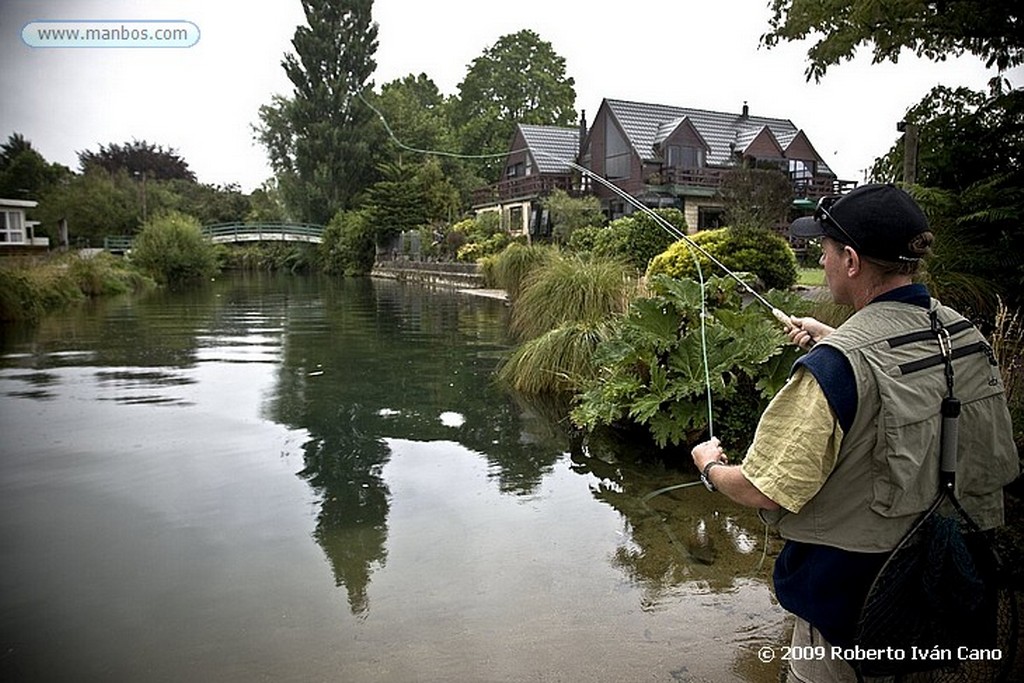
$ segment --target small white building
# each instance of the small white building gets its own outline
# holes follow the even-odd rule
[[[39,224],[35,221],[30,221],[25,218],[25,210],[37,207],[37,201],[26,200],[4,199],[0,198],[0,247],[12,246],[27,247],[49,247],[49,237],[35,237],[34,228]]]

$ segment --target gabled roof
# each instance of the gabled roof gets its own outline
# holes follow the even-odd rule
[[[703,138],[699,131],[686,116],[663,123],[659,128],[654,139],[654,145],[657,146],[661,144],[677,130],[684,125],[691,127],[703,144],[706,149],[710,151],[710,146]]]
[[[605,99],[604,103],[621,126],[634,149],[642,160],[653,161],[659,160],[654,155],[654,145],[666,125],[687,118],[707,144],[709,149],[706,159],[709,166],[724,166],[729,163],[732,150],[729,143],[734,143],[736,150],[741,151],[766,127],[784,150],[800,131],[790,120],[688,108],[611,99]],[[819,170],[824,174],[832,175],[832,170],[820,159]]]
[[[784,150],[778,139],[767,125],[755,130],[747,131],[737,137],[736,151],[746,153],[756,140],[767,140],[769,144],[777,150],[779,159],[783,157]]]
[[[526,143],[527,148],[533,159],[539,173],[566,173],[570,171],[569,162],[576,162],[578,155],[580,131],[576,128],[566,128],[550,126],[519,124],[518,127]]]

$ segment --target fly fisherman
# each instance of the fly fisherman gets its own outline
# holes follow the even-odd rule
[[[779,604],[797,616],[792,645],[822,647],[828,655],[853,645],[858,617],[871,583],[891,550],[936,497],[938,491],[940,408],[947,387],[935,325],[941,325],[952,343],[957,393],[960,402],[957,497],[982,530],[1003,524],[1003,488],[1019,474],[1019,463],[1001,380],[990,349],[979,332],[953,310],[932,299],[924,285],[912,283],[933,239],[923,212],[908,194],[892,185],[863,185],[841,198],[823,198],[813,216],[796,220],[789,230],[793,236],[821,239],[824,274],[834,302],[852,306],[856,313],[836,330],[810,317],[793,319],[788,335],[795,344],[813,349],[795,364],[788,382],[764,411],[742,465],[730,465],[716,437],[692,449],[692,458],[706,486],[741,504],[759,509],[786,541],[774,567],[774,583]],[[815,683],[858,680],[850,662],[828,656],[821,659],[790,659],[790,679]]]

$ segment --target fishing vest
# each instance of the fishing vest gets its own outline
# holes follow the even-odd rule
[[[862,552],[891,551],[918,516],[930,506],[939,492],[940,404],[947,392],[946,367],[927,309],[899,302],[877,302],[864,307],[820,343],[837,349],[849,360],[857,385],[858,404],[853,423],[843,438],[835,467],[818,493],[796,514],[783,511],[777,518],[778,529],[784,538]],[[955,496],[982,530],[1003,524],[1003,488],[1021,472],[1001,378],[992,350],[978,330],[959,314],[933,300],[931,304],[951,340],[954,376],[954,394],[961,402]]]

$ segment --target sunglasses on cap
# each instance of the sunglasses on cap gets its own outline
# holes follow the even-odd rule
[[[861,248],[858,243],[850,234],[832,215],[829,210],[838,200],[842,198],[842,195],[831,195],[820,198],[818,202],[813,214],[814,220],[824,224],[826,221],[840,231],[854,248],[860,252]]]

